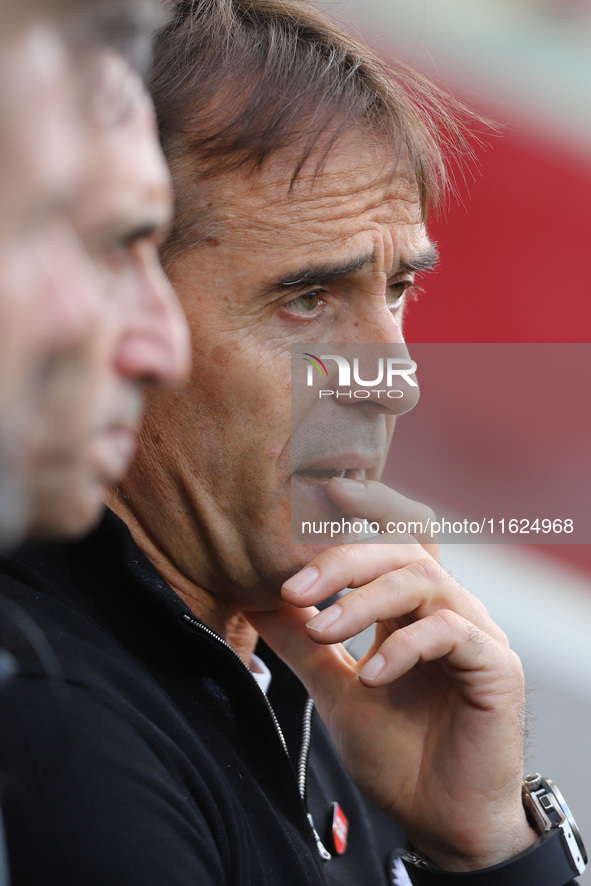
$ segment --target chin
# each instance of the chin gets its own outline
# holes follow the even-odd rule
[[[280,588],[285,581],[303,568],[316,556],[332,545],[327,544],[305,545],[291,542],[285,545],[277,546],[275,557],[268,557],[264,563],[262,557],[258,572],[259,588],[265,587],[269,596],[273,595],[281,603]]]
[[[61,495],[47,500],[39,504],[31,533],[34,537],[50,539],[69,538],[77,538],[91,531],[98,523],[102,515],[104,506],[103,501],[105,490],[102,484],[93,484],[84,489],[77,489],[69,495],[65,492]]]
[[[298,550],[299,556],[297,560],[297,564],[294,569],[290,572],[290,576],[304,567],[315,557],[329,548],[341,543],[337,539],[332,544],[327,542],[327,543],[312,545],[302,545],[297,547],[301,550]]]
[[[86,534],[96,526],[102,516],[107,489],[123,475],[129,460],[129,453],[112,446],[106,446],[102,444],[87,448],[82,455],[53,463],[49,462],[49,468],[37,473],[33,512],[32,536],[50,539],[75,538]]]

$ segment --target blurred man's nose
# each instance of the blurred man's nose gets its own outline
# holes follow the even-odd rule
[[[165,384],[178,384],[186,380],[190,370],[190,336],[186,319],[172,287],[155,257],[147,262],[138,284],[139,291],[122,329],[116,355],[116,370],[127,377]]]

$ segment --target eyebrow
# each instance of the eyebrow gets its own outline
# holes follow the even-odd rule
[[[327,285],[340,279],[356,273],[365,267],[373,263],[375,254],[371,253],[343,263],[312,265],[305,266],[272,282],[263,290],[263,294],[267,295],[285,288],[298,285],[302,287],[313,284],[317,286]]]
[[[125,241],[130,244],[138,241],[147,240],[153,240],[158,247],[164,243],[170,234],[172,223],[170,217],[164,217],[161,219],[155,219],[142,224],[138,224],[135,228],[131,228],[125,237]]]
[[[399,272],[407,272],[418,273],[433,270],[439,262],[439,252],[433,244],[425,251],[405,260],[401,260],[399,264]]]
[[[154,239],[158,245],[165,240],[170,230],[170,220],[169,213],[164,211],[159,207],[151,207],[142,212],[142,218],[130,216],[126,218],[120,218],[111,226],[105,226],[97,225],[97,230],[101,237],[127,246],[139,241]]]
[[[323,286],[358,272],[374,262],[375,258],[374,253],[369,253],[347,262],[334,264],[308,265],[273,281],[262,290],[262,295],[267,295],[296,285],[303,287],[310,285]],[[426,250],[400,262],[396,273],[405,272],[417,273],[432,270],[440,259],[436,247],[432,246]]]

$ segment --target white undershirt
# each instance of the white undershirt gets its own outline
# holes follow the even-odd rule
[[[257,656],[254,653],[251,657],[249,669],[265,694],[267,693],[271,680],[272,675],[265,663]]]

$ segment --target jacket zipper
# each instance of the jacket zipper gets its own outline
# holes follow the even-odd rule
[[[306,798],[307,792],[308,761],[311,742],[312,723],[312,719],[314,708],[314,701],[310,698],[308,698],[305,706],[303,719],[302,742],[298,764],[298,785],[302,801],[307,810],[307,802]],[[311,813],[307,811],[307,816],[310,824],[320,857],[325,861],[329,861],[332,857],[330,852],[325,847],[315,827]]]
[[[332,856],[324,846],[314,824],[311,813],[307,809],[306,797],[307,787],[307,771],[311,737],[312,717],[314,706],[313,700],[309,698],[304,709],[302,737],[302,744],[298,764],[298,786],[300,795],[306,811],[306,815],[321,859],[325,861],[331,860]],[[247,674],[264,700],[287,758],[290,759],[284,736],[274,711],[265,693],[262,689],[250,670],[232,646],[211,629],[187,613],[182,613],[182,619],[205,634],[228,650],[236,661]]]
[[[206,634],[228,650],[236,661],[248,675],[251,681],[257,688],[264,700],[272,719],[286,756],[289,758],[287,747],[284,736],[274,711],[265,694],[249,669],[230,644],[229,644],[215,632],[191,616],[187,613],[183,613],[182,618],[187,622],[201,631]]]

